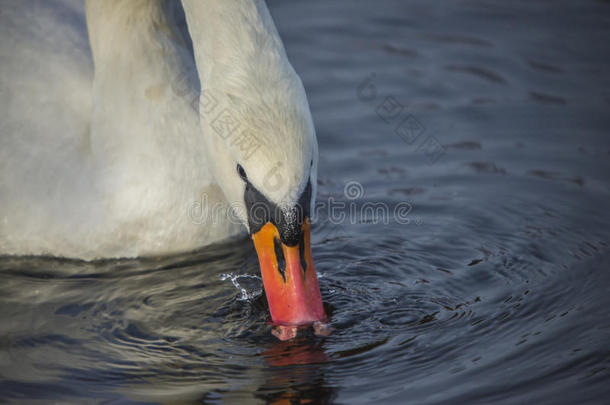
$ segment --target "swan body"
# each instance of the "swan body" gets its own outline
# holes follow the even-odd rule
[[[245,184],[236,171],[237,163],[246,171],[249,183],[288,214],[310,182],[316,195],[317,146],[306,97],[299,79],[287,59],[283,46],[263,0],[185,0],[181,3],[156,0],[92,0],[87,2],[66,0],[1,1],[0,26],[0,104],[0,254],[65,256],[86,259],[154,255],[190,250],[248,231],[249,225],[244,198]],[[239,132],[219,132],[218,115],[225,110],[239,125]],[[211,99],[217,109],[209,110]]]

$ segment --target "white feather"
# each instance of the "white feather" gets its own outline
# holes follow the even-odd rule
[[[0,17],[1,109],[0,116],[0,254],[42,254],[86,258],[150,255],[193,249],[241,233],[245,228],[219,213],[231,205],[239,210],[243,208],[243,183],[235,171],[238,162],[246,169],[249,179],[272,200],[285,207],[295,202],[309,179],[312,158],[312,184],[315,190],[317,148],[307,100],[301,82],[286,58],[283,46],[263,1],[231,0],[184,1],[184,8],[195,55],[194,61],[187,34],[180,27],[181,10],[176,2],[155,0],[88,0],[85,15],[82,1],[2,1]],[[196,99],[201,88],[240,122],[242,131],[256,141],[256,151],[245,150],[235,137],[220,137],[211,125],[217,113],[200,110]],[[268,181],[281,168],[279,183]],[[205,212],[214,209],[215,216]]]

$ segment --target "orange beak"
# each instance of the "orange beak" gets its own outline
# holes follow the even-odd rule
[[[301,228],[303,233],[301,242],[295,246],[287,246],[280,241],[280,236],[276,226],[269,221],[257,232],[252,236],[258,256],[265,291],[272,319],[275,325],[302,325],[324,320],[326,316],[323,306],[312,255],[310,239],[310,223],[306,218]]]

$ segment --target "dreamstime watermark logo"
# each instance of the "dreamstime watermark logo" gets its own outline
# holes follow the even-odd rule
[[[242,208],[239,204],[232,204],[228,205],[223,201],[217,201],[210,203],[208,195],[204,193],[199,201],[194,201],[187,207],[187,216],[193,224],[200,225],[208,225],[226,222],[233,224],[242,224],[239,213]]]
[[[379,201],[365,201],[365,190],[361,183],[354,181],[350,181],[345,184],[342,197],[329,196],[326,198],[317,200],[315,206],[310,212],[310,219],[313,224],[322,221],[335,225],[348,224],[382,224],[387,225],[391,223],[406,225],[411,223],[411,215],[413,208],[412,202],[407,201],[391,204]],[[244,205],[234,203],[230,204],[219,202],[209,203],[208,198],[204,193],[201,200],[193,202],[187,209],[187,214],[191,222],[198,225],[218,223],[227,221],[233,224],[238,224],[242,222],[240,218],[250,218],[255,221],[261,221],[266,218],[277,217],[279,213],[268,212],[270,208],[268,204],[256,203],[251,206],[247,215],[240,215]],[[422,222],[416,218],[415,223],[420,226]],[[304,207],[297,206],[293,208],[297,211]],[[278,205],[274,209],[281,210]]]
[[[365,190],[361,183],[354,181],[349,181],[344,185],[342,198],[336,198],[331,196],[316,202],[315,213],[314,220],[322,219],[336,225],[347,223],[352,224],[367,223],[387,225],[393,223],[404,225],[412,223],[410,215],[413,209],[413,203],[405,201],[394,204],[390,204],[380,201],[363,201],[365,198]]]
[[[350,181],[345,184],[344,191],[344,196],[349,199],[352,200],[356,199],[361,198],[364,196],[364,190],[363,186],[359,183],[355,181]]]

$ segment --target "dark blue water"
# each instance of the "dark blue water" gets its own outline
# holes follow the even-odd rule
[[[291,59],[307,89],[320,143],[319,208],[313,230],[314,253],[323,298],[335,331],[327,338],[304,331],[295,341],[279,342],[272,334],[254,250],[245,238],[176,257],[91,263],[37,258],[0,259],[0,401],[28,403],[207,403],[474,404],[603,404],[610,398],[610,96],[610,3],[602,1],[405,1],[285,1],[268,2]],[[345,216],[331,215],[328,208],[340,203]]]

